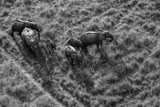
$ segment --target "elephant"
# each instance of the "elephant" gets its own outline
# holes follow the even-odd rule
[[[38,32],[35,30],[33,30],[29,28],[25,27],[23,31],[22,32],[21,36],[22,40],[26,43],[25,44],[27,47],[30,46],[37,44],[39,41],[40,40],[38,36]]]
[[[70,45],[78,49],[82,47],[82,44],[80,39],[76,38],[70,38],[67,40],[67,44],[65,45]]]
[[[56,46],[57,47],[55,42],[53,42],[50,38],[46,38],[44,41],[48,50],[49,54],[52,55],[54,51],[55,54],[54,50],[56,50]]]
[[[14,32],[18,32],[21,38],[21,34],[25,27],[36,30],[38,33],[40,39],[40,32],[43,30],[41,26],[35,22],[27,21],[29,20],[24,20],[16,19],[11,26],[10,36],[11,34],[12,38],[14,36]]]
[[[50,69],[49,64],[50,66],[49,59],[49,53],[46,45],[44,41],[42,40],[40,40],[36,45],[32,45],[31,48],[33,50],[36,57],[36,60],[37,58],[39,63],[40,61],[40,65],[41,64],[47,68],[49,70]]]
[[[78,66],[82,63],[83,57],[81,53],[79,52],[81,51],[77,51],[73,46],[69,45],[67,45],[67,47],[66,45],[64,49],[65,51],[65,55],[67,59],[70,63],[72,65],[77,64]]]
[[[40,40],[37,44],[31,46],[31,49],[34,51],[36,58],[45,59],[45,61],[49,61],[48,60],[49,53],[46,45],[44,41]]]
[[[113,35],[108,31],[96,31],[98,32],[94,31],[88,31],[90,32],[86,32],[83,34],[82,35],[80,38],[81,41],[83,46],[82,47],[83,50],[86,54],[88,52],[87,47],[87,46],[95,44],[97,45],[97,49],[98,51],[99,47],[100,44],[102,49],[102,41],[106,39],[107,38],[108,38],[110,43],[111,42],[113,41]]]

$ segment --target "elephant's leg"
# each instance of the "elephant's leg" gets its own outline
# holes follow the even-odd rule
[[[26,41],[21,38],[21,39],[24,43],[25,47],[30,51],[31,51],[31,49],[29,45],[28,45]]]
[[[71,57],[70,60],[71,58],[70,63],[72,65],[74,65],[74,61]]]
[[[34,52],[36,50],[32,49],[33,48],[24,41],[24,43],[25,47],[24,48],[28,51],[26,52],[30,52],[28,53],[35,57]]]
[[[33,53],[35,58],[38,58],[38,56],[35,50],[34,53]]]
[[[29,52],[31,54],[36,58],[35,50],[32,46],[25,44],[27,45],[27,49]]]
[[[72,63],[72,59],[68,56],[67,55],[67,59],[70,65]]]
[[[36,54],[38,54],[34,51],[33,50],[33,54],[35,58],[38,58]]]
[[[100,43],[101,49],[103,48],[103,42]]]
[[[52,48],[50,52],[51,52],[51,57],[55,56],[56,54],[56,53]]]
[[[76,56],[72,56],[73,61],[73,65],[77,65],[77,60]]]
[[[87,55],[88,52],[87,47],[85,47],[84,50]]]
[[[76,59],[73,59],[73,61],[72,65],[76,65],[77,64]]]
[[[96,44],[97,48],[98,50],[99,48],[99,44]]]
[[[49,51],[50,55],[53,55],[53,49],[51,48],[49,48]]]
[[[34,57],[35,58],[36,58],[36,54],[35,50],[33,50],[30,46],[29,50],[30,52]]]
[[[32,50],[34,58],[36,58],[37,60],[38,56],[38,52],[34,49],[32,47]]]
[[[78,58],[77,62],[78,68],[80,65],[80,60]]]
[[[80,48],[85,52],[83,53],[87,53],[87,51],[86,47],[82,47],[84,48]]]
[[[101,46],[100,53],[104,52],[103,51],[103,47],[102,43],[103,45],[102,41],[100,45]]]
[[[21,38],[21,39],[24,43],[25,47],[28,48],[27,42],[25,41]]]
[[[96,44],[97,48],[96,53],[99,52],[100,48],[99,49],[99,44]]]
[[[65,55],[68,61],[70,61],[69,57],[66,55]]]
[[[75,65],[78,66],[78,59],[75,59]]]
[[[51,58],[52,54],[50,49],[47,45],[46,50],[47,51],[48,49],[48,52],[47,53],[49,58]]]
[[[35,58],[37,59],[38,57],[38,52],[37,51],[34,47],[30,47],[31,50],[34,57]]]
[[[85,50],[86,49],[82,48],[82,51],[85,52]]]
[[[14,36],[14,32],[12,30],[11,32],[11,36],[13,37]]]
[[[40,32],[38,30],[38,36],[40,41]]]
[[[77,66],[81,65],[79,64],[79,60],[77,59],[76,59],[75,64]]]
[[[77,65],[78,64],[78,60],[77,59],[75,55],[73,59],[74,59],[74,63],[73,61],[74,65]]]

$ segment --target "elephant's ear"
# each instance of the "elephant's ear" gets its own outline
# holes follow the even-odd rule
[[[105,35],[108,40],[109,38],[109,42],[112,42],[114,38],[113,39],[113,35],[109,32],[105,32]]]
[[[99,40],[103,40],[107,37],[105,37],[105,33],[103,31],[99,36],[98,40],[99,38]]]

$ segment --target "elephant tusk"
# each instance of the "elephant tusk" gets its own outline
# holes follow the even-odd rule
[[[34,39],[38,36],[34,36],[33,39]]]
[[[29,41],[33,42],[36,40],[32,39]]]
[[[30,39],[30,37],[28,35],[26,38]]]

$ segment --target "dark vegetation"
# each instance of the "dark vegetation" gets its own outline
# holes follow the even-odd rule
[[[156,0],[81,0],[0,0],[0,79],[0,106],[5,107],[67,107],[158,107],[160,103],[159,97],[160,93],[159,89],[160,87],[160,50],[159,46],[160,28],[160,2]],[[58,56],[53,55],[47,64],[42,60],[35,59],[33,56],[25,46],[23,42],[18,35],[15,34],[14,39],[7,34],[11,25],[15,19],[21,19],[34,21],[42,25],[43,29],[41,36],[42,39],[49,38],[56,42],[57,48],[56,52]],[[100,53],[96,52],[96,46],[89,46],[89,55],[85,56],[82,65],[79,67],[70,65],[67,61],[64,55],[63,50],[66,40],[70,37],[80,37],[85,31],[96,31],[101,30],[107,30],[114,34],[114,41],[111,43],[105,41],[103,44],[103,48]]]

